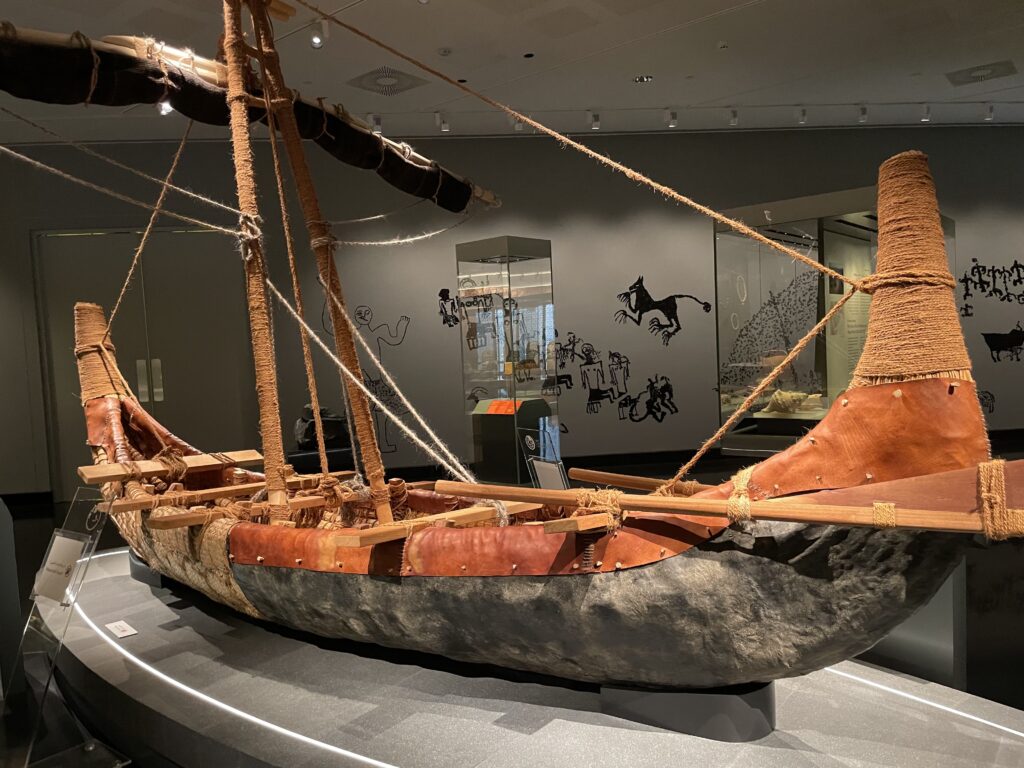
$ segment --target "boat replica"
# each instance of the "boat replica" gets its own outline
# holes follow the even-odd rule
[[[158,424],[140,404],[119,371],[104,309],[88,302],[75,306],[76,349],[89,444],[95,463],[79,470],[84,481],[102,485],[109,514],[135,553],[156,570],[250,616],[320,634],[597,683],[660,688],[718,687],[803,674],[863,652],[930,598],[976,533],[999,540],[1024,533],[1024,463],[993,461],[954,301],[933,183],[923,153],[907,151],[882,163],[878,180],[879,243],[876,274],[850,288],[872,294],[866,345],[849,387],[819,424],[790,448],[711,488],[684,478],[729,422],[669,481],[579,472],[573,476],[653,493],[641,494],[594,486],[561,491],[478,485],[439,440],[437,457],[462,481],[438,481],[432,489],[385,478],[357,353],[358,335],[347,315],[333,258],[334,243],[319,211],[303,153],[292,96],[282,82],[266,5],[252,0],[253,45],[241,39],[241,0],[225,0],[226,101],[230,114],[263,450],[205,454]],[[331,314],[335,348],[366,476],[328,472],[321,439],[321,473],[298,477],[284,464],[267,291],[299,322],[314,414],[318,412],[309,343],[318,341],[304,322],[297,283],[292,308],[266,278],[248,132],[258,86],[278,171],[277,133],[284,141]],[[840,310],[845,298],[789,353],[792,358]],[[736,413],[736,419],[772,381],[771,374]],[[249,74],[250,54],[261,64],[258,85]],[[262,460],[263,474],[245,468]]]

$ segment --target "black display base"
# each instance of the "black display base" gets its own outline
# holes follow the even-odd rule
[[[129,573],[132,578],[151,587],[159,589],[167,586],[164,577],[159,573],[152,569],[131,550],[129,548]]]
[[[776,720],[776,707],[774,682],[720,688],[660,691],[601,686],[600,705],[602,713],[682,733],[724,742],[743,742],[757,740],[774,732]]]

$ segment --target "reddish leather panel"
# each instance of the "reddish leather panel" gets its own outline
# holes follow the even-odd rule
[[[946,471],[976,464],[989,458],[987,434],[973,382],[944,379],[923,379],[912,381],[855,388],[841,395],[823,420],[795,445],[757,465],[748,485],[751,498],[760,499],[814,491],[848,487]],[[728,498],[733,488],[730,481],[715,489],[697,493],[694,498]]]

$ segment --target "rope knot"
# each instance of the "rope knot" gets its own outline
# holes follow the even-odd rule
[[[239,217],[239,224],[237,236],[244,260],[248,261],[253,257],[252,246],[260,241],[262,237],[261,226],[262,222],[259,216],[245,213],[241,213]]]
[[[978,495],[984,533],[988,539],[996,541],[1024,535],[1024,509],[1009,508],[1007,504],[1005,481],[1005,460],[998,459],[978,464]]]
[[[152,459],[158,461],[166,467],[168,472],[167,479],[168,482],[176,482],[181,480],[187,473],[188,467],[184,460],[180,449],[174,446],[166,445]]]
[[[867,294],[872,294],[880,288],[893,287],[928,286],[955,288],[957,283],[947,270],[908,270],[873,274],[854,283],[854,289]]]
[[[732,477],[733,490],[727,502],[727,516],[731,523],[751,521],[749,482],[756,465],[752,465],[741,470]]]
[[[575,517],[581,514],[609,513],[613,522],[611,528],[620,523],[624,514],[620,504],[623,492],[613,489],[592,489],[582,488],[577,490],[576,497],[576,508],[571,516]]]

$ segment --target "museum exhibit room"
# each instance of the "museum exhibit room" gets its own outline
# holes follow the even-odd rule
[[[566,768],[1024,767],[1024,0],[0,0],[0,768]]]

